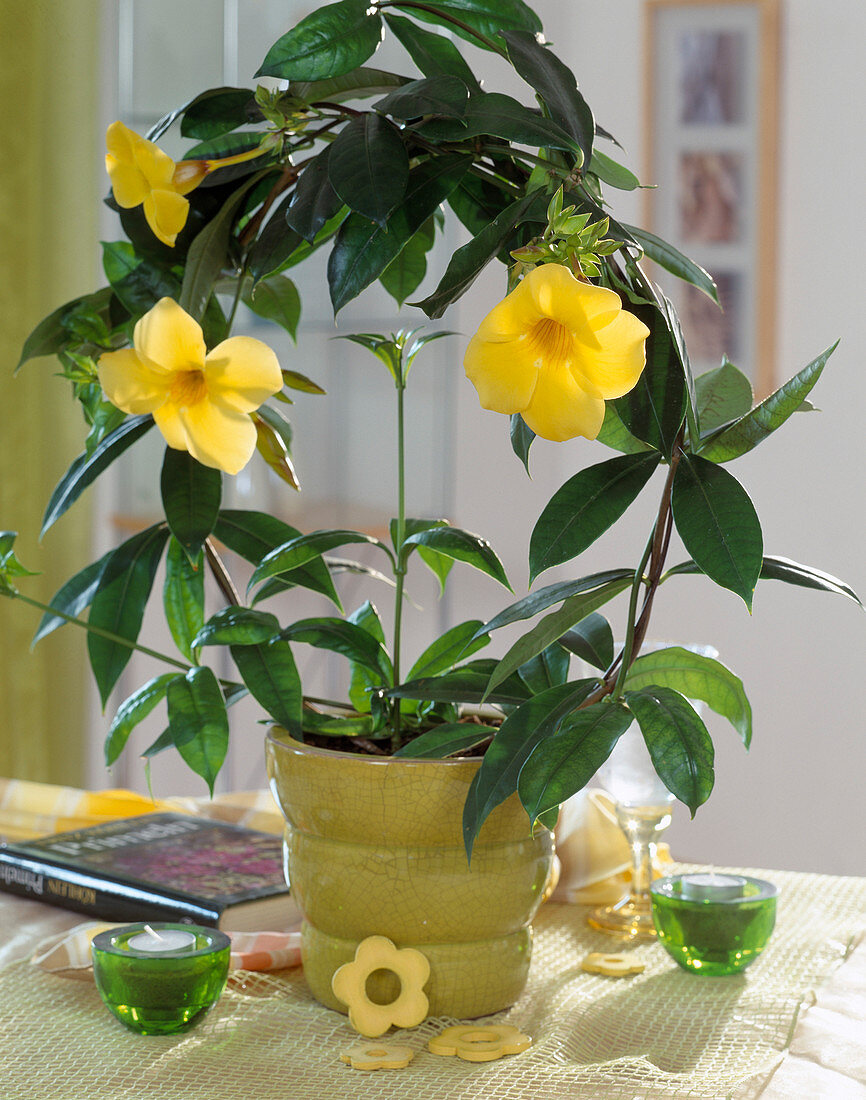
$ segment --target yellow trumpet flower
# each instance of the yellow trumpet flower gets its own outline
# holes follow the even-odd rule
[[[207,353],[201,326],[171,298],[163,298],[137,322],[134,332],[134,347],[102,354],[98,361],[99,381],[108,400],[130,414],[151,414],[170,448],[188,451],[198,462],[234,475],[246,465],[256,448],[257,430],[250,415],[283,386],[281,369],[274,351],[261,341],[245,336],[230,337]]]
[[[186,224],[190,202],[185,198],[212,170],[254,159],[265,153],[267,144],[236,155],[216,160],[184,160],[177,163],[155,144],[128,128],[119,120],[109,126],[106,135],[107,152],[105,161],[115,200],[124,210],[142,205],[148,225],[159,240],[170,247],[174,247],[176,238]]]
[[[531,431],[552,441],[564,441],[579,436],[595,439],[604,420],[604,401],[628,393],[637,383],[645,364],[645,341],[650,332],[640,320],[623,308],[616,292],[578,280],[566,267],[552,263],[532,269],[515,289],[485,317],[467,349],[463,364],[484,408],[503,413],[520,413]]]

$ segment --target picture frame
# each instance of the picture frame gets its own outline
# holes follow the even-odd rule
[[[776,387],[775,353],[779,10],[779,0],[648,0],[645,11],[646,132],[646,224],[710,273],[716,281],[721,309],[700,290],[661,274],[659,281],[677,306],[696,376],[720,365],[724,354],[749,377],[757,398],[765,397]]]

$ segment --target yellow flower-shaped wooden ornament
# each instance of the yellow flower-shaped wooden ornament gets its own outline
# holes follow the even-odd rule
[[[350,1025],[362,1035],[373,1038],[383,1035],[391,1026],[415,1027],[427,1017],[429,1001],[422,989],[430,975],[429,961],[423,953],[413,948],[397,948],[391,940],[383,936],[376,935],[365,938],[358,946],[353,962],[343,965],[334,972],[331,984],[335,997],[348,1007]],[[378,970],[392,971],[400,981],[401,989],[395,1000],[386,1004],[378,1004],[370,999],[366,987],[369,977]]]
[[[387,1070],[406,1068],[414,1057],[414,1051],[406,1046],[393,1043],[371,1042],[357,1042],[340,1054],[340,1060],[355,1069],[368,1072],[383,1069]]]
[[[479,1025],[469,1024],[447,1027],[439,1034],[428,1041],[428,1049],[435,1054],[445,1056],[456,1056],[461,1059],[472,1062],[484,1062],[496,1060],[504,1056],[521,1053],[532,1044],[532,1039],[511,1025]]]

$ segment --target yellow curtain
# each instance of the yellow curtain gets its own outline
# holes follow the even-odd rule
[[[0,0],[0,529],[19,530],[19,559],[42,576],[21,580],[21,591],[44,601],[90,558],[90,520],[86,501],[79,501],[39,543],[40,520],[52,488],[84,442],[84,425],[66,383],[56,378],[57,360],[33,360],[12,378],[24,339],[40,319],[63,302],[97,288],[97,232],[100,153],[98,98],[100,71],[100,0]],[[83,631],[67,626],[29,651],[39,614],[25,604],[0,597],[0,775],[71,784],[83,781],[88,690]]]

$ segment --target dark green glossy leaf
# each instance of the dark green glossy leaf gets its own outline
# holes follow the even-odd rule
[[[634,577],[634,570],[616,569],[593,574],[573,581],[558,582],[552,585],[546,586],[522,598],[499,613],[482,627],[484,634],[507,625],[533,617],[553,604],[581,594],[605,587],[610,584],[624,581],[629,585]]]
[[[704,572],[719,585],[740,595],[750,610],[755,586],[761,570],[762,560],[762,535],[759,520],[749,496],[735,478],[722,468],[698,456],[682,454],[676,471],[672,493],[672,506],[675,523],[687,551]]]
[[[295,340],[297,327],[300,318],[301,308],[300,296],[294,282],[286,276],[278,274],[259,279],[249,294],[245,293],[243,299],[246,305],[259,316],[277,323]]]
[[[273,516],[260,512],[240,510],[222,510],[214,529],[214,536],[231,550],[256,566],[270,551],[301,535],[299,531]],[[284,590],[298,585],[325,595],[340,609],[341,604],[333,584],[329,571],[321,557],[315,555],[302,566],[268,583],[278,590]],[[258,598],[263,598],[261,590]]]
[[[352,210],[386,230],[389,216],[404,198],[409,176],[409,160],[404,144],[394,126],[386,119],[375,113],[366,113],[354,119],[344,127],[330,147],[327,164],[329,181],[337,196]]]
[[[480,536],[458,528],[447,526],[438,527],[411,535],[405,540],[407,544],[427,547],[456,560],[465,562],[496,580],[512,591],[501,562],[488,542]]]
[[[343,207],[342,201],[331,186],[329,179],[328,160],[330,152],[329,146],[306,166],[296,185],[285,215],[287,225],[306,241],[312,242],[323,228]]]
[[[271,577],[289,573],[327,551],[342,545],[359,544],[368,544],[377,546],[390,557],[390,552],[384,543],[372,536],[358,532],[345,530],[322,530],[295,537],[267,553],[261,560],[254,572],[248,587],[251,587]]]
[[[424,677],[432,677],[452,667],[457,661],[465,659],[488,644],[489,638],[484,635],[477,636],[477,631],[483,624],[478,620],[470,620],[449,629],[426,648],[410,669],[408,675],[408,680],[414,680]]]
[[[340,0],[320,8],[302,20],[272,46],[256,76],[273,76],[292,81],[314,81],[341,76],[360,66],[374,54],[380,43],[382,34],[381,18],[377,10],[365,0]]]
[[[556,732],[564,718],[578,707],[597,686],[598,681],[590,679],[559,685],[531,698],[507,717],[485,754],[464,806],[463,825],[464,842],[469,856],[478,833],[490,812],[517,790],[520,771],[538,744]]]
[[[842,595],[852,600],[862,607],[863,603],[850,585],[840,579],[817,568],[806,566],[786,558],[775,556],[764,556],[759,580],[774,579],[796,586]],[[702,574],[703,572],[693,560],[678,564],[666,571],[663,579],[679,574]]]
[[[753,394],[750,380],[731,363],[726,358],[721,366],[700,376],[695,379],[698,421],[702,435],[713,432],[723,425],[748,413],[752,409]]]
[[[407,51],[419,70],[429,77],[444,74],[458,77],[470,88],[478,88],[477,80],[460,52],[449,39],[439,34],[423,30],[410,20],[388,13],[385,17],[386,23]]]
[[[389,697],[416,699],[435,702],[480,704],[485,698],[488,703],[500,705],[517,705],[529,698],[529,690],[516,674],[503,681],[495,691],[486,696],[486,690],[490,677],[498,662],[491,659],[480,659],[438,676],[422,678],[405,683],[388,691]]]
[[[628,431],[634,436],[660,451],[670,460],[676,438],[684,419],[687,399],[685,381],[675,345],[662,313],[653,306],[628,305],[629,311],[648,327],[649,335],[646,341],[646,364],[639,380],[632,390],[615,401],[615,408]]]
[[[216,778],[224,761],[228,746],[229,729],[225,702],[214,674],[207,666],[191,669],[184,677],[178,677],[169,682],[166,693],[169,721],[175,746],[187,765],[206,782],[212,796]]]
[[[91,452],[80,455],[72,464],[53,492],[45,512],[41,532],[42,536],[57,521],[91,483],[117,458],[153,426],[153,418],[149,415],[128,418],[118,427],[107,434]]]
[[[281,637],[288,641],[297,641],[336,652],[367,668],[376,675],[378,684],[391,685],[393,674],[390,659],[381,643],[364,629],[346,620],[322,617],[301,620],[282,630]]]
[[[403,202],[394,212],[389,221],[386,233],[381,227],[358,215],[351,215],[341,227],[328,263],[328,277],[332,303],[336,312],[377,279],[457,185],[469,167],[470,158],[460,155],[443,155],[419,165],[411,171]]]
[[[166,447],[161,474],[161,493],[166,519],[173,535],[185,550],[191,561],[197,561],[206,539],[212,532],[218,516],[222,491],[222,476],[220,471],[197,462],[188,452]]]
[[[240,674],[250,693],[272,718],[297,739],[302,733],[302,687],[289,642],[273,638],[254,645],[231,645],[231,653]]]
[[[374,105],[374,110],[401,120],[408,120],[430,115],[460,118],[464,113],[469,92],[465,80],[449,75],[437,75],[429,78],[413,81],[390,93]]]
[[[465,111],[459,120],[440,119],[424,122],[417,131],[426,138],[437,141],[463,141],[470,138],[492,136],[518,144],[534,147],[548,147],[566,151],[581,157],[580,147],[576,139],[554,122],[541,116],[512,97],[502,93],[477,91],[470,95]]]
[[[633,717],[627,708],[617,703],[601,702],[571,714],[562,721],[559,732],[537,745],[521,769],[518,781],[518,795],[532,822],[548,811],[558,806],[584,787],[607,759],[619,739],[632,723]]]
[[[531,8],[520,0],[436,0],[435,6],[431,4],[426,6],[407,4],[404,10],[414,18],[442,26],[476,46],[487,48],[497,48],[499,44],[496,39],[501,31],[509,29],[527,31],[532,34],[540,33],[542,29],[541,21]],[[473,30],[491,40],[489,44],[478,40]],[[403,9],[398,0],[394,5],[399,10]]]
[[[406,744],[393,755],[399,758],[424,759],[440,759],[460,754],[490,739],[496,732],[496,728],[474,723],[456,723],[441,725],[423,733]]]
[[[209,140],[226,134],[252,121],[250,111],[257,113],[254,96],[250,89],[229,87],[214,88],[196,98],[184,111],[181,126],[181,136],[204,140]]]
[[[288,90],[290,95],[309,103],[324,101],[341,103],[346,101],[384,94],[390,90],[410,82],[411,78],[372,67],[360,66],[342,75],[315,81],[305,81],[291,82]]]
[[[546,46],[541,44],[534,33],[505,30],[502,36],[507,44],[509,57],[517,72],[543,99],[553,120],[576,140],[581,150],[584,164],[590,164],[595,130],[595,125],[591,109],[578,89],[574,73]]]
[[[440,583],[440,593],[444,593],[448,577],[454,564],[454,560],[427,547],[419,546],[417,550],[420,558]]]
[[[671,688],[687,698],[701,700],[732,724],[748,749],[752,735],[751,707],[740,679],[719,661],[681,647],[669,647],[639,656],[628,670],[624,686],[627,691],[637,691],[656,686]]]
[[[517,673],[533,695],[539,694],[548,689],[563,683],[567,680],[570,662],[570,654],[557,643],[554,643],[519,667]]]
[[[258,235],[250,251],[248,262],[248,269],[255,285],[262,279],[279,271],[289,259],[302,240],[301,236],[286,221],[288,206],[294,197],[294,193],[276,207],[267,223]]]
[[[381,688],[381,681],[378,669],[375,673],[365,666],[353,663],[348,696],[355,710],[361,713],[371,713],[374,691]],[[384,647],[385,635],[377,609],[367,600],[348,617],[348,621],[364,630]]]
[[[532,443],[536,437],[535,433],[528,427],[519,413],[513,413],[510,418],[510,436],[512,449],[523,464],[529,475],[529,451]]]
[[[686,388],[686,422],[690,438],[695,439],[699,438],[699,430],[696,411],[697,403],[695,383],[689,356],[681,323],[672,302],[656,287],[657,304],[665,317],[669,331],[672,337],[674,349],[681,366]]]
[[[417,304],[432,319],[440,318],[448,306],[462,296],[487,264],[496,257],[516,226],[530,216],[541,212],[545,206],[545,196],[533,192],[509,205],[468,243],[454,252],[443,277],[433,294]]]
[[[77,573],[58,590],[49,602],[50,606],[69,616],[76,617],[89,606],[99,586],[99,581],[106,563],[111,555],[111,551]],[[46,611],[33,638],[33,645],[59,627],[65,625],[66,619]]]
[[[280,633],[280,622],[272,613],[236,606],[229,606],[215,613],[203,626],[192,642],[196,648],[213,645],[256,645],[270,640]]]
[[[650,445],[643,442],[629,432],[618,412],[614,401],[607,401],[605,407],[605,415],[601,430],[596,438],[602,444],[620,452],[628,454],[647,452],[653,449]]]
[[[152,260],[141,258],[129,242],[102,242],[103,254],[103,267],[107,278],[114,292],[127,310],[135,317],[148,311],[163,297],[177,297],[180,290],[180,279]]]
[[[63,349],[71,339],[67,323],[80,307],[84,306],[97,313],[107,310],[113,296],[112,288],[103,288],[92,294],[82,296],[63,304],[43,319],[31,332],[24,343],[16,371],[27,361],[34,358],[55,354]]]
[[[577,557],[621,517],[639,494],[658,465],[660,456],[655,453],[620,456],[584,469],[570,479],[555,493],[537,521],[530,540],[530,582],[547,569]]]
[[[170,672],[154,677],[125,700],[118,709],[112,722],[104,744],[104,754],[106,767],[111,767],[119,757],[135,727],[148,716],[165,696],[168,684],[178,677],[178,673]]]
[[[709,798],[714,782],[714,751],[712,742],[704,724],[686,698],[668,687],[660,686],[627,693],[625,700],[638,722],[656,771],[667,788],[694,813]]]
[[[820,376],[828,359],[837,346],[838,341],[810,363],[790,380],[735,423],[724,429],[701,446],[701,455],[713,462],[728,462],[748,452],[779,428],[792,414],[798,410]]]
[[[88,624],[132,643],[136,642],[141,627],[146,603],[152,588],[156,572],[169,533],[166,527],[154,525],[126,541],[109,556],[100,579],[98,590],[91,603]],[[133,653],[130,646],[89,631],[87,637],[88,654],[103,706]]]
[[[434,242],[434,220],[431,216],[409,240],[396,257],[381,274],[380,281],[388,293],[402,306],[408,297],[413,294],[423,280],[427,270],[427,255]]]
[[[166,559],[165,579],[163,589],[163,604],[166,621],[178,650],[190,661],[195,662],[192,651],[193,639],[204,624],[204,571],[202,557],[192,562],[181,545],[173,536],[169,543]]]
[[[653,260],[666,270],[700,290],[718,304],[717,288],[714,281],[707,271],[692,261],[669,243],[644,230],[634,226],[624,224],[623,228],[640,246],[649,258]]]
[[[578,623],[560,638],[560,644],[593,667],[605,670],[612,664],[614,655],[614,641],[611,628],[607,620],[597,613],[592,613]]]
[[[504,211],[513,200],[513,192],[497,185],[492,179],[482,179],[468,172],[448,198],[448,204],[473,237],[484,230],[496,217]]]
[[[565,600],[561,608],[547,616],[514,643],[499,663],[490,680],[489,689],[492,693],[500,682],[551,644],[557,641],[576,624],[631,585],[633,574],[625,578],[613,581],[579,595],[572,596]]]

